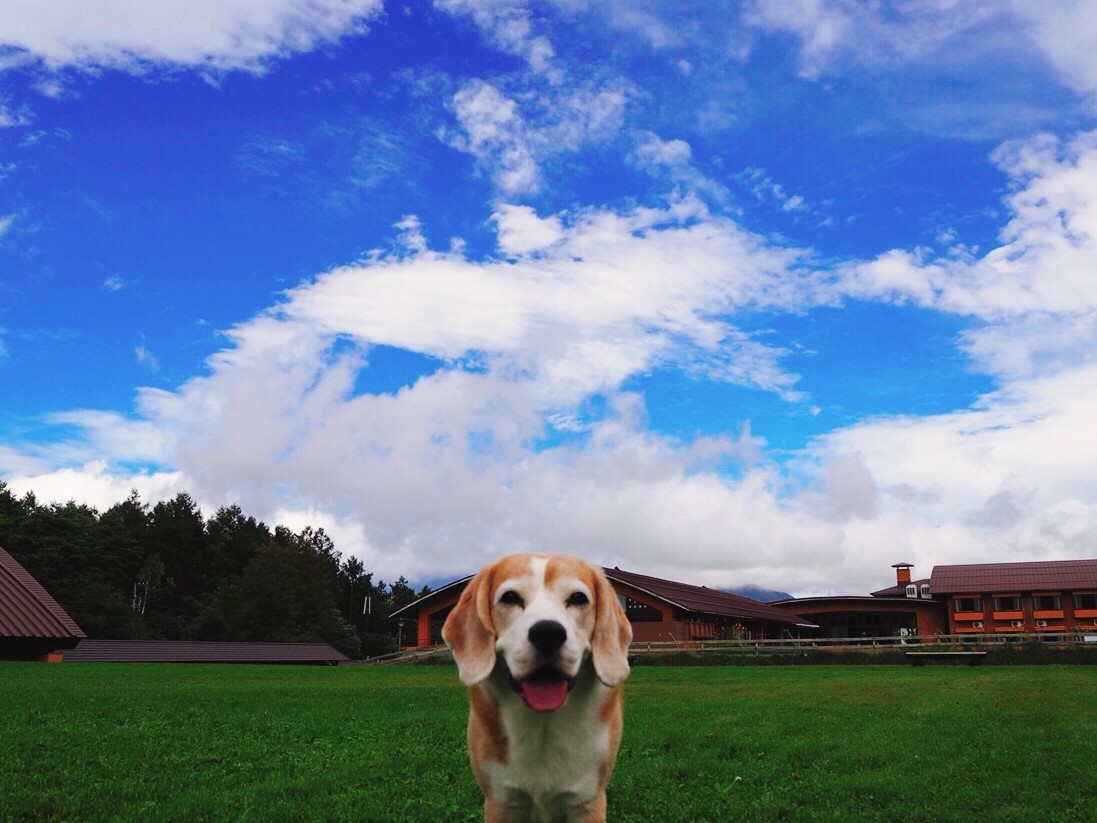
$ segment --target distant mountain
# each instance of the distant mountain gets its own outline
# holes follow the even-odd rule
[[[752,599],[764,603],[769,603],[781,600],[791,599],[792,595],[788,593],[774,590],[770,590],[751,585],[727,589],[727,592]]]

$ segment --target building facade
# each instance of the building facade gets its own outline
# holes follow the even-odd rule
[[[792,599],[771,604],[776,608],[794,613],[819,625],[816,636],[835,639],[867,637],[963,635],[980,636],[1097,634],[1097,559],[934,566],[929,578],[913,580],[910,563],[895,564],[896,584],[866,596],[840,596]]]
[[[866,596],[832,596],[788,599],[770,604],[775,608],[792,613],[816,624],[818,628],[808,635],[828,639],[844,639],[929,636],[945,633],[947,628],[944,608],[940,600],[932,597],[929,579],[912,580],[912,564],[899,562],[892,567],[896,570],[896,584]]]
[[[930,582],[931,595],[945,605],[949,634],[1012,635],[1017,634],[1097,633],[1097,560],[1058,561],[935,566]]]
[[[632,626],[634,643],[687,642],[726,639],[770,639],[798,636],[801,631],[815,629],[814,624],[800,617],[748,598],[719,590],[629,572],[607,567],[605,572]],[[441,644],[441,625],[472,578],[468,576],[440,588],[394,613],[395,618],[414,619],[416,623],[416,646],[422,648]]]

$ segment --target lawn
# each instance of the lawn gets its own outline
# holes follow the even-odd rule
[[[610,794],[610,820],[626,822],[767,820],[968,821],[1096,820],[1097,667],[804,666],[792,667],[636,668],[626,686],[626,730]],[[452,667],[322,668],[241,666],[1,663],[0,668],[0,820],[238,820],[475,821],[481,800],[468,768],[464,745],[465,698]]]

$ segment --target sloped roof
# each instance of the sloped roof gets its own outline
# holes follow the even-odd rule
[[[683,610],[715,615],[739,617],[791,625],[814,626],[812,623],[749,598],[715,589],[676,582],[620,570],[616,568],[604,568],[607,578],[638,589]],[[443,593],[458,593],[473,579],[471,574],[449,583],[394,612],[391,617],[401,617],[417,614],[422,607],[440,599]]]
[[[793,625],[813,626],[815,625],[796,616],[751,599],[716,589],[676,582],[620,570],[616,568],[606,568],[605,572],[610,581],[616,581],[633,587],[684,610],[714,615],[737,617]]]
[[[1097,590],[1097,559],[1079,560],[1001,563],[937,566],[933,569],[930,584],[932,594],[944,594],[1012,592]]]
[[[63,639],[84,638],[85,634],[57,602],[10,554],[0,547],[0,638],[52,638]]]
[[[906,587],[911,584],[919,586],[930,583],[930,577],[917,580],[913,580],[909,583],[896,584],[870,593],[872,597],[906,597]]]
[[[74,649],[64,652],[63,657],[66,662],[147,662],[242,663],[343,663],[351,660],[348,656],[324,643],[228,642],[198,641],[89,640],[82,640]]]

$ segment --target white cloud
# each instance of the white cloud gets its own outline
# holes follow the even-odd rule
[[[959,341],[960,346],[986,373],[1007,377],[1029,377],[1057,372],[1085,363],[1092,362],[1097,351],[1097,310],[1069,314],[1033,313],[1005,322],[982,326],[962,332]]]
[[[636,156],[641,165],[648,165],[659,167],[681,168],[690,164],[692,157],[692,150],[688,142],[680,139],[664,141],[656,135],[648,133],[635,149]]]
[[[562,239],[564,234],[561,220],[556,215],[541,219],[531,207],[502,204],[491,217],[496,226],[499,249],[506,255],[522,255],[540,251],[546,249]]]
[[[616,136],[623,127],[626,109],[634,92],[624,81],[608,81],[575,86],[560,96],[544,98],[542,104],[549,112],[545,124],[538,129],[538,138],[544,152],[575,151],[585,146],[601,143]]]
[[[923,418],[908,416],[870,420],[819,438],[812,451],[819,463],[832,466],[854,459],[866,474],[860,482],[873,487],[881,518],[893,524],[901,523],[910,551],[923,562],[985,562],[992,547],[995,559],[1034,559],[1091,556],[1097,536],[1097,484],[1090,468],[1097,459],[1097,439],[1090,434],[1091,409],[1097,400],[1097,366],[1091,364],[1049,376],[1013,381],[1009,387],[985,396],[972,409]]]
[[[636,144],[630,157],[632,164],[656,178],[665,177],[689,190],[708,197],[716,204],[725,205],[729,196],[725,186],[701,172],[693,163],[692,148],[686,141],[679,139],[664,140],[654,133],[644,132],[635,136]]]
[[[161,465],[171,461],[175,441],[180,431],[179,424],[163,417],[141,419],[145,406],[139,395],[137,419],[114,412],[87,410],[75,410],[47,415],[44,420],[48,425],[69,427],[81,431],[84,435],[80,440],[62,441],[49,446],[40,446],[28,451],[31,456],[47,465],[93,465],[101,467],[101,459],[106,455],[118,465]],[[143,390],[142,395],[151,390]]]
[[[1023,0],[992,4],[935,0],[911,3],[900,0],[870,4],[855,0],[791,0],[779,3],[754,0],[746,8],[742,19],[748,26],[762,31],[788,33],[799,39],[799,76],[816,81],[852,64],[891,71],[908,65],[933,63],[937,69],[995,55],[1017,59],[1032,53],[1032,44],[1069,87],[1097,101],[1097,11],[1089,0],[1058,0],[1042,4]],[[960,111],[936,114],[947,119],[964,119]],[[978,109],[981,101],[971,100],[961,104]]]
[[[542,163],[559,155],[575,152],[586,146],[601,143],[615,137],[621,130],[630,93],[623,83],[610,83],[600,86],[579,86],[545,89],[509,96],[494,85],[481,80],[470,80],[453,95],[450,105],[460,129],[442,135],[451,146],[474,156],[491,175],[497,186],[508,196],[538,191],[542,183]]]
[[[890,562],[911,561],[927,573],[932,563],[1086,555],[1097,538],[1097,440],[1088,433],[1097,394],[1097,310],[1082,272],[1091,251],[1090,135],[1066,141],[1036,140],[1007,146],[994,156],[1014,180],[1001,246],[983,255],[931,259],[927,252],[894,251],[874,261],[838,267],[828,278],[810,271],[804,251],[776,247],[689,199],[623,213],[594,209],[543,216],[524,206],[499,205],[493,218],[502,259],[471,260],[459,251],[432,251],[416,218],[403,220],[403,247],[326,273],[287,292],[284,301],[227,333],[231,345],[210,359],[209,372],[172,391],[143,389],[133,417],[82,411],[53,418],[83,432],[68,444],[22,458],[21,484],[93,494],[131,486],[124,465],[161,466],[173,482],[207,501],[238,501],[268,520],[320,522],[340,535],[341,547],[384,575],[435,576],[466,571],[491,554],[522,547],[567,548],[607,562],[717,585],[751,582],[807,593],[839,590],[856,593],[887,585]],[[763,446],[748,435],[677,441],[649,431],[642,395],[625,389],[630,379],[664,367],[772,391],[796,401],[795,377],[782,368],[783,350],[743,334],[728,319],[741,309],[804,311],[847,295],[920,305],[979,318],[959,343],[1002,382],[971,408],[944,415],[873,418],[822,436],[783,467],[768,461]],[[438,370],[393,394],[357,394],[354,387],[377,344],[429,354],[443,362]],[[688,161],[684,147],[652,142],[652,153]],[[583,405],[599,395],[607,408],[592,415]],[[544,441],[554,423],[571,436]],[[107,454],[113,471],[93,461]]]
[[[1093,46],[1097,39],[1097,10],[1089,0],[1057,0],[1057,2],[1033,4],[1024,0],[1012,0],[1012,11],[1027,24],[1027,33],[1062,75],[1067,83],[1078,91],[1092,95],[1097,94],[1097,50]]]
[[[138,363],[154,373],[159,372],[159,363],[154,354],[150,351],[146,345],[142,342],[135,347],[135,353]]]
[[[535,190],[540,186],[541,173],[523,120],[517,109],[517,104],[487,82],[476,80],[465,84],[453,97],[452,105],[463,134],[451,137],[450,142],[454,147],[471,154],[490,169],[497,184],[504,192],[513,193]]]
[[[1097,541],[1097,487],[1090,468],[1097,457],[1097,443],[1088,420],[1097,397],[1097,284],[1092,275],[1097,249],[1097,134],[1085,132],[1065,140],[1046,135],[1007,144],[992,155],[1012,183],[1004,201],[1011,215],[1000,234],[1000,244],[979,258],[960,246],[948,257],[935,257],[925,250],[893,250],[874,260],[840,269],[834,287],[857,297],[918,305],[975,320],[956,342],[979,369],[996,377],[1000,386],[968,409],[927,417],[903,416],[868,420],[821,437],[810,451],[814,468],[853,459],[863,466],[876,492],[877,520],[902,530],[911,556],[925,562],[975,562],[993,559],[1030,559],[1090,556]]]
[[[543,165],[554,158],[615,139],[624,126],[626,110],[636,92],[628,81],[610,76],[585,64],[559,62],[547,36],[536,31],[548,26],[544,15],[534,15],[522,0],[435,0],[435,6],[451,14],[472,19],[496,47],[523,58],[531,71],[517,72],[488,81],[480,78],[464,81],[448,102],[458,127],[441,129],[438,134],[453,147],[473,155],[506,197],[538,192],[543,184]]]
[[[754,366],[738,369],[738,358],[757,364],[762,346],[737,332],[721,316],[739,307],[771,308],[805,305],[811,289],[791,284],[788,271],[804,263],[799,251],[774,247],[727,219],[711,215],[696,200],[683,200],[666,209],[637,209],[624,214],[592,209],[574,213],[566,224],[555,216],[538,223],[530,211],[505,206],[496,213],[501,242],[512,260],[475,263],[458,254],[427,251],[334,270],[293,291],[278,315],[361,341],[404,348],[452,361],[478,352],[538,381],[550,374],[579,371],[592,374],[592,382],[570,386],[563,398],[616,387],[622,379],[666,360],[753,385]],[[530,240],[530,230],[534,226],[554,244],[537,250]],[[515,243],[524,244],[530,253],[521,253]],[[596,351],[603,360],[590,361]]]
[[[697,573],[754,562],[746,542],[768,529],[775,540],[783,511],[761,475],[737,487],[705,467],[758,458],[750,439],[710,438],[684,444],[647,434],[642,400],[620,388],[625,381],[660,365],[785,392],[795,377],[781,373],[778,357],[721,318],[737,306],[800,306],[804,291],[782,286],[801,259],[795,250],[776,248],[689,200],[660,209],[638,209],[622,214],[595,209],[543,218],[522,207],[500,206],[495,219],[506,260],[471,261],[458,252],[431,252],[409,218],[404,249],[324,274],[288,292],[282,303],[229,331],[230,345],[209,360],[209,374],[190,379],[174,391],[143,389],[132,417],[82,410],[52,417],[51,424],[77,427],[80,436],[37,455],[43,471],[19,474],[20,483],[56,492],[69,477],[78,491],[105,488],[101,458],[108,456],[119,487],[128,490],[126,465],[157,466],[201,500],[235,500],[266,519],[325,513],[350,543],[339,548],[362,555],[379,573],[418,576],[462,571],[481,557],[521,545],[582,549],[636,562],[640,550],[653,552],[648,563],[671,562],[678,551],[670,508],[689,519],[688,540],[698,542]],[[395,394],[360,395],[353,388],[378,343],[432,355],[448,364]],[[577,423],[583,434],[577,443],[541,444],[552,419]],[[820,532],[800,521],[787,527],[782,552],[818,542]],[[607,410],[592,415],[582,406],[593,394],[606,397]],[[758,524],[745,531],[733,526],[740,516]],[[740,532],[733,544],[717,536]],[[622,550],[621,534],[637,543]]]
[[[187,490],[181,483],[181,476],[174,472],[121,474],[109,467],[106,461],[99,460],[75,467],[27,473],[17,472],[6,477],[5,481],[13,493],[21,495],[32,491],[39,502],[55,501],[64,503],[73,500],[103,510],[127,498],[131,490],[136,489],[147,502],[167,499]],[[207,504],[208,510],[212,511],[224,502],[213,505]],[[5,464],[4,455],[0,452],[0,466]]]
[[[1021,320],[1031,323],[1041,315],[1055,318],[1078,317],[1097,311],[1097,281],[1092,276],[1093,262],[1097,257],[1097,132],[1084,132],[1066,140],[1048,135],[1007,143],[992,156],[1011,180],[1011,191],[1004,200],[1012,215],[1000,233],[1000,245],[977,259],[961,248],[956,257],[933,257],[926,251],[891,250],[875,260],[851,266],[842,285],[852,294],[873,299],[910,300],[917,304],[994,323]]]
[[[265,176],[274,177],[278,176],[286,170],[300,163],[305,155],[305,149],[299,141],[268,137],[259,137],[244,145],[237,154],[236,161],[241,167]]]
[[[850,63],[881,68],[891,68],[923,60],[944,50],[958,39],[1000,19],[1009,10],[985,4],[937,0],[926,2],[888,2],[867,4],[856,0],[790,0],[781,4],[754,0],[745,9],[744,20],[748,25],[764,31],[789,33],[800,39],[799,75],[805,79],[818,80],[837,66]]]
[[[7,233],[15,221],[17,215],[13,214],[0,217],[0,237]]]
[[[28,125],[31,121],[28,115],[24,112],[15,112],[5,105],[4,97],[0,97],[0,128],[8,128]]]
[[[382,11],[382,0],[160,0],[154,3],[143,0],[52,0],[49,4],[30,0],[10,0],[0,5],[0,68],[38,60],[49,70],[110,68],[138,72],[152,64],[176,67],[199,67],[216,71],[240,69],[259,72],[268,61],[285,55],[309,51],[321,44],[364,31],[367,21]]]
[[[1097,540],[1097,442],[1089,425],[1097,391],[1097,294],[1091,272],[1097,234],[1094,135],[1037,139],[1005,145],[993,156],[1012,184],[1004,202],[1010,213],[997,247],[978,257],[958,244],[948,257],[905,248],[817,273],[810,252],[775,245],[686,197],[657,208],[587,209],[543,215],[526,206],[500,203],[493,214],[499,258],[472,259],[459,248],[432,251],[416,217],[403,220],[401,247],[319,275],[287,292],[281,302],[227,332],[228,345],[208,361],[208,371],[171,391],[142,389],[133,416],[75,410],[47,421],[77,428],[80,435],[51,449],[0,451],[9,478],[45,497],[124,497],[130,486],[147,482],[150,496],[185,488],[204,501],[235,501],[270,522],[321,523],[378,573],[420,579],[464,572],[501,551],[530,547],[581,551],[600,561],[718,586],[751,582],[806,593],[835,590],[858,594],[887,584],[892,562],[912,561],[925,573],[933,563],[1089,555]],[[850,298],[917,305],[973,320],[958,343],[1000,383],[970,408],[928,417],[881,417],[831,432],[780,466],[749,433],[683,441],[651,432],[636,382],[662,368],[767,390],[797,401],[796,376],[783,367],[783,352],[733,325],[740,310],[796,312]],[[514,133],[535,148],[527,122],[493,86],[470,84],[468,133],[482,135],[481,154],[503,153]],[[377,344],[432,355],[439,369],[394,393],[371,395],[356,390]],[[683,169],[692,161],[687,143],[640,137],[636,163]]]
[[[853,10],[840,3],[829,3],[824,0],[792,0],[782,3],[756,2],[748,7],[746,18],[752,24],[762,29],[789,32],[801,39],[800,66],[799,75],[807,79],[818,79],[826,63],[835,51],[851,45],[851,32],[856,23],[850,14]]]
[[[791,195],[786,192],[784,186],[772,178],[763,168],[755,167],[748,167],[734,176],[737,182],[753,195],[758,202],[771,202],[776,204],[781,211],[790,212],[806,211],[808,207],[802,195]]]
[[[560,80],[562,75],[553,65],[555,50],[547,37],[535,33],[531,13],[524,3],[516,0],[434,0],[434,5],[450,14],[468,16],[483,30],[497,47],[523,58],[534,72],[544,75],[555,81]]]

